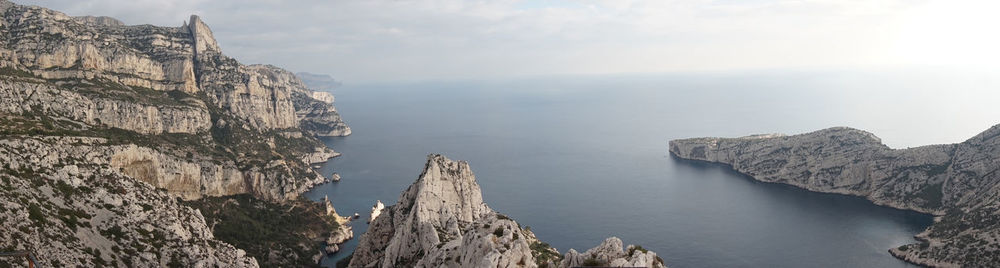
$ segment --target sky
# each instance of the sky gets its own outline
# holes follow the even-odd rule
[[[893,68],[901,66],[942,66],[950,68],[995,69],[1000,61],[1000,35],[995,34],[1000,18],[993,13],[1000,8],[1000,1],[972,0],[563,0],[536,1],[382,0],[355,1],[301,0],[13,0],[17,3],[43,6],[72,15],[96,15],[116,17],[127,24],[181,25],[192,13],[200,16],[212,29],[224,52],[245,63],[269,63],[297,72],[329,74],[346,83],[492,79],[553,75],[701,72],[818,68]]]

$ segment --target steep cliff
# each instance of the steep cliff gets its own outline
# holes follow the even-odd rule
[[[28,250],[34,253],[40,265],[44,267],[95,267],[107,265],[116,266],[150,267],[178,265],[182,267],[257,267],[257,262],[243,251],[216,239],[200,213],[196,210],[181,205],[166,193],[115,170],[110,165],[104,139],[76,137],[26,137],[0,139],[0,189],[0,226],[5,231],[0,233],[0,251]]]
[[[622,247],[622,241],[612,237],[602,245],[583,254],[567,254],[567,260],[562,261],[557,251],[537,239],[531,231],[523,228],[515,221],[494,211],[483,202],[481,191],[468,163],[452,161],[440,155],[430,155],[424,170],[415,183],[402,193],[397,203],[385,208],[384,212],[373,221],[368,230],[362,237],[350,261],[349,267],[550,267],[579,265],[583,263],[605,265],[663,267],[662,262],[655,253],[629,246],[627,255]]]
[[[135,144],[143,147],[115,155],[115,167],[185,199],[245,193],[272,200],[290,199],[325,179],[308,166],[336,155],[313,136],[350,135],[350,129],[323,95],[315,95],[292,73],[270,65],[244,65],[223,54],[210,29],[197,15],[180,27],[130,26],[108,17],[73,17],[40,7],[17,5],[0,0],[0,37],[0,114],[12,121],[31,121],[43,126],[45,130],[10,126],[4,132],[14,135],[74,135],[112,138],[105,132],[121,130],[136,132],[119,135],[121,144]],[[42,124],[47,121],[65,121],[65,124]]]
[[[3,162],[0,225],[10,232],[0,233],[0,251],[27,250],[34,252],[43,266],[218,267],[256,267],[259,259],[266,265],[277,263],[312,263],[323,247],[320,235],[336,231],[340,240],[347,231],[321,212],[324,205],[301,200],[300,194],[327,180],[309,166],[339,155],[315,137],[351,133],[325,94],[316,94],[291,73],[271,65],[245,65],[223,54],[209,27],[196,15],[179,27],[128,25],[109,17],[73,17],[41,7],[19,5],[0,0],[0,158]],[[245,252],[229,244],[244,241],[225,232],[226,219],[211,218],[210,224],[185,201],[238,194],[252,204],[310,226],[309,235],[268,237],[255,241],[263,245],[279,238],[287,250]],[[231,205],[225,213],[250,213],[251,208]],[[256,227],[269,228],[284,222],[261,220]]]
[[[670,141],[669,150],[676,157],[725,164],[740,172],[762,181],[784,183],[815,191],[846,194],[864,197],[877,204],[939,215],[938,220],[926,231],[916,236],[922,243],[904,246],[890,250],[893,255],[918,264],[945,267],[987,267],[1000,261],[1000,192],[1000,124],[960,144],[926,146],[906,149],[890,149],[871,133],[849,128],[832,128],[799,135],[761,135],[738,138],[699,138]]]

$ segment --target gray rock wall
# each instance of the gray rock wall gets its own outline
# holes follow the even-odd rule
[[[699,138],[674,140],[669,143],[669,153],[680,158],[725,164],[737,171],[761,181],[784,183],[814,191],[846,194],[864,197],[877,204],[939,215],[937,221],[926,231],[916,236],[921,243],[899,247],[889,251],[895,256],[914,263],[938,267],[988,267],[1000,262],[1000,172],[1000,124],[962,143],[943,145],[932,145],[906,149],[890,149],[871,133],[849,128],[832,128],[804,134],[789,136],[778,135],[735,138]]]

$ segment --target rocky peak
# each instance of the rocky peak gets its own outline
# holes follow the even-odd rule
[[[441,155],[429,155],[423,173],[400,197],[396,204],[386,207],[382,215],[375,218],[369,229],[362,237],[348,267],[558,267],[561,263],[558,251],[537,239],[530,230],[524,229],[515,221],[490,209],[483,201],[480,188],[468,164],[463,161],[453,161]],[[613,238],[599,249],[593,249],[586,252],[601,255],[603,264],[662,267],[662,262],[654,253],[644,250],[636,254],[631,246],[628,254],[624,253],[621,240]],[[577,254],[580,263],[591,257]]]
[[[217,43],[211,30],[197,15],[191,15],[190,19],[190,23],[187,24],[188,28],[194,39],[195,49],[196,54],[210,51],[218,53],[221,53],[221,50]]]
[[[481,190],[468,163],[464,161],[453,161],[441,155],[436,154],[429,156],[423,172],[417,181],[404,192],[400,199],[404,205],[412,206],[418,220],[432,222],[443,225],[450,221],[471,222],[480,219],[483,214],[494,212],[483,202]]]

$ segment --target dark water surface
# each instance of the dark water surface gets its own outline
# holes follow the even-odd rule
[[[828,73],[569,77],[498,82],[461,82],[345,87],[336,91],[337,106],[354,131],[352,136],[326,139],[327,144],[344,155],[325,164],[322,173],[340,172],[342,181],[317,187],[305,196],[317,201],[327,194],[341,214],[362,213],[362,220],[353,224],[356,237],[345,245],[346,250],[325,261],[327,265],[351,252],[367,226],[363,221],[377,198],[389,206],[420,173],[427,153],[439,153],[470,163],[483,190],[485,201],[493,208],[530,227],[542,239],[560,250],[592,248],[610,235],[655,251],[672,267],[910,267],[886,253],[889,248],[913,242],[912,237],[933,221],[926,215],[876,206],[860,198],[809,192],[789,186],[757,182],[721,166],[671,159],[666,146],[669,139],[704,136],[740,136],[757,133],[799,133],[843,124],[875,132],[892,148],[961,141],[989,127],[1000,114],[987,98],[971,98],[996,87],[996,81],[962,76],[940,77],[904,72],[900,73]]]

